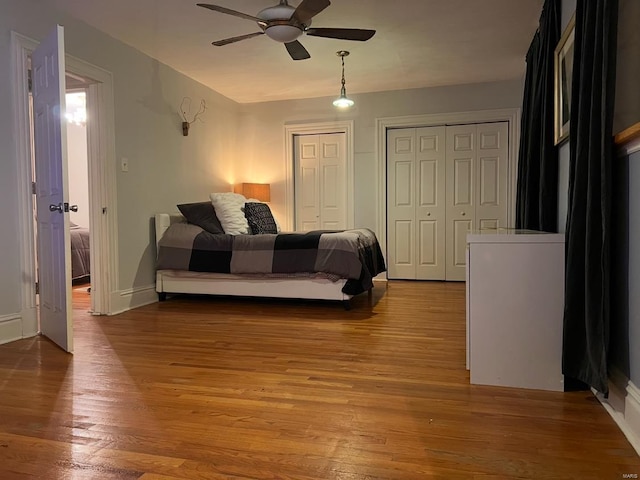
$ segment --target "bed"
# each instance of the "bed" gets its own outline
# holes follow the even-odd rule
[[[328,300],[339,301],[349,310],[351,298],[363,292],[371,292],[374,277],[387,269],[375,234],[367,229],[248,235],[213,234],[187,221],[183,214],[155,214],[157,253],[156,290],[162,302],[168,294],[181,293]]]
[[[71,250],[72,281],[76,282],[90,279],[90,240],[89,229],[75,224],[72,222],[70,226]]]

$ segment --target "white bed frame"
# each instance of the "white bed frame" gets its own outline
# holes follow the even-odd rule
[[[165,300],[168,293],[179,293],[282,298],[311,299],[341,301],[346,309],[350,308],[350,300],[354,296],[343,293],[342,289],[347,280],[341,279],[335,282],[325,278],[302,277],[298,278],[268,278],[244,277],[240,275],[215,273],[208,273],[172,270],[156,270],[156,288],[160,301]],[[180,213],[172,214],[161,213],[155,215],[156,246],[169,226],[174,223],[187,221]]]

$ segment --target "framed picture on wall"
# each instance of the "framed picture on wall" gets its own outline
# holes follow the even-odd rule
[[[557,145],[569,137],[569,133],[571,97],[571,86],[572,82],[574,50],[575,28],[575,14],[569,22],[555,50],[555,61],[554,63],[555,75],[555,144]]]

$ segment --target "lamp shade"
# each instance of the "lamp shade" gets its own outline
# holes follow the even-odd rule
[[[347,95],[345,94],[341,94],[337,99],[333,101],[333,105],[339,108],[348,108],[354,105],[354,101],[345,96]]]
[[[265,34],[274,40],[283,43],[287,43],[291,42],[295,40],[302,35],[302,30],[294,26],[286,25],[274,25],[269,27],[265,30]]]
[[[270,184],[246,183],[242,183],[235,185],[234,192],[242,194],[245,198],[250,199],[256,199],[262,202],[270,202]]]

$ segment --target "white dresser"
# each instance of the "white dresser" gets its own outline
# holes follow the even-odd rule
[[[499,229],[468,233],[467,239],[467,366],[472,384],[493,385],[559,391],[565,390],[561,369],[564,296],[564,235],[525,230]]]

